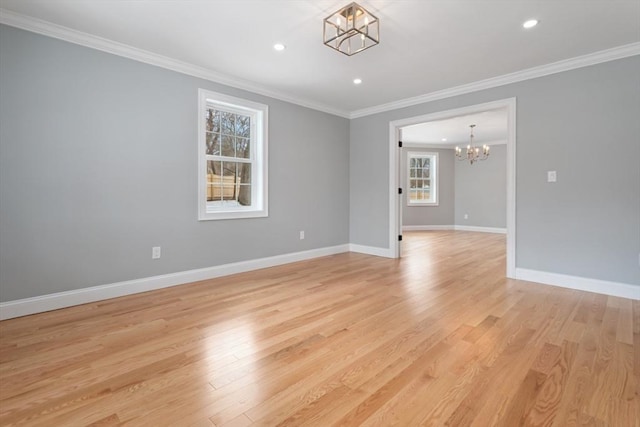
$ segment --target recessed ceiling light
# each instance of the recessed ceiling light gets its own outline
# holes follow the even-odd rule
[[[447,141],[447,138],[441,138],[443,139],[440,141],[445,142]]]
[[[532,28],[536,26],[537,25],[539,21],[535,19],[532,19],[528,20],[523,23],[523,27],[526,29]]]
[[[354,84],[357,85],[361,84],[362,82],[363,81],[359,78],[355,78],[353,81]]]
[[[281,51],[285,50],[286,46],[284,44],[280,43],[275,43],[273,47],[276,51]]]

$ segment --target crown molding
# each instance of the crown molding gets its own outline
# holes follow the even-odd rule
[[[199,78],[226,85],[231,87],[248,91],[330,114],[346,118],[350,117],[349,112],[337,109],[327,105],[317,103],[276,91],[270,89],[245,80],[232,77],[209,69],[161,55],[104,38],[79,31],[0,8],[0,23],[86,47],[98,50],[144,63]]]
[[[637,55],[640,55],[640,42],[637,42],[589,54],[560,61],[507,74],[438,91],[422,95],[358,110],[352,112],[348,118],[352,119],[411,106],[496,87],[545,76],[584,67]]]
[[[0,8],[0,23],[101,51],[221,84],[294,104],[349,119],[353,119],[433,101],[531,79],[583,67],[633,56],[640,55],[640,42],[633,43],[512,73],[433,92],[426,94],[349,112],[329,106],[300,98],[262,86],[246,80],[236,78],[202,67],[93,35]]]

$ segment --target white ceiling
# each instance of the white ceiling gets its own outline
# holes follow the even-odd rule
[[[470,139],[470,125],[475,123],[474,134],[474,144],[480,145],[485,144],[506,144],[507,136],[507,112],[504,108],[445,119],[408,126],[402,128],[402,140],[404,145],[426,145],[447,147],[466,146]],[[446,141],[441,140],[446,137]]]
[[[0,0],[0,5],[5,12],[25,15],[191,64],[238,82],[241,87],[258,87],[287,99],[296,99],[301,103],[344,114],[499,76],[640,41],[640,0],[363,0],[358,2],[380,19],[381,44],[349,58],[322,44],[322,20],[350,0]],[[521,23],[530,18],[540,19],[540,24],[532,29],[524,30]],[[276,52],[272,47],[278,41],[288,46],[284,52]],[[364,82],[356,87],[351,81],[358,76]]]

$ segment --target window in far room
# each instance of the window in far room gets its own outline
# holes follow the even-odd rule
[[[437,171],[438,165],[438,153],[416,152],[408,152],[408,193],[407,202],[408,206],[420,206],[429,205],[434,206],[438,205],[438,175]]]
[[[199,94],[199,170],[198,185],[199,220],[207,220],[258,217],[267,216],[267,123],[268,106],[242,99],[200,89]]]

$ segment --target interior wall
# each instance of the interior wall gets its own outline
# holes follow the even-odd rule
[[[454,154],[453,150],[447,149],[423,148],[409,148],[402,148],[401,175],[403,178],[402,186],[406,189],[403,193],[403,207],[402,212],[403,222],[403,226],[436,225],[452,225],[454,220],[455,198]],[[438,172],[438,206],[407,206],[409,194],[407,179],[408,157],[408,152],[433,152],[438,153],[439,157]]]
[[[455,225],[500,228],[506,228],[506,213],[507,207],[506,195],[507,189],[506,166],[506,145],[491,145],[490,154],[487,160],[476,162],[472,165],[466,161],[455,161]]]
[[[348,243],[349,187],[349,120],[335,116],[10,27],[0,27],[0,301],[8,301],[117,282]],[[269,105],[269,218],[204,221],[197,221],[197,88],[209,89]],[[151,260],[151,246],[162,246],[162,258]],[[298,239],[301,230],[305,230],[305,240]]]
[[[636,285],[640,285],[640,268],[638,260],[640,252],[640,120],[640,56],[634,56],[525,81],[353,119],[350,125],[350,243],[389,249],[389,122],[508,98],[517,97],[516,177],[516,267]],[[557,170],[558,183],[546,183],[548,170]]]

